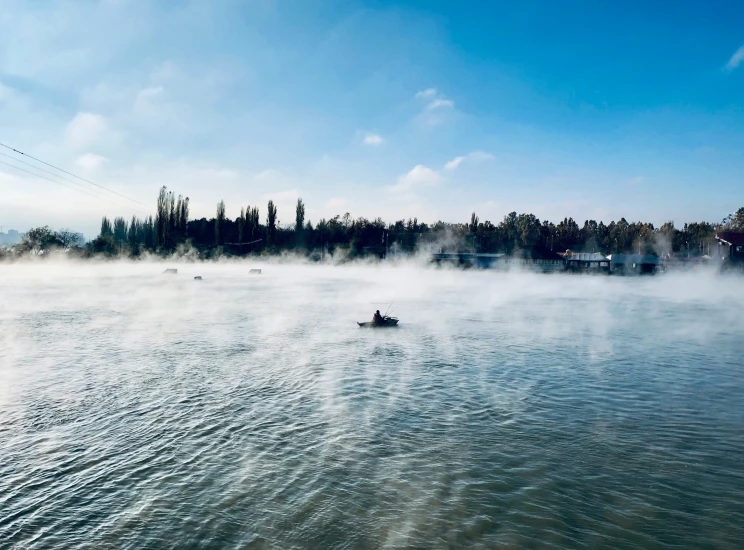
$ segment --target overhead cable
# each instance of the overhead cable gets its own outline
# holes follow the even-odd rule
[[[103,186],[84,178],[53,165],[14,148],[0,142],[0,146],[13,151],[57,170],[102,189],[145,207],[149,209],[149,206],[141,202]]]
[[[8,158],[14,160],[12,161],[18,162],[51,175],[55,177],[66,181],[78,187],[75,188],[83,187],[85,189],[81,184],[75,181],[58,174],[45,169],[12,156],[4,153],[0,152],[0,156],[1,155]],[[111,199],[105,195],[100,195],[101,198]],[[99,197],[99,195],[90,195],[93,196]]]
[[[109,200],[112,198],[95,195],[83,189],[62,183],[62,182],[52,179],[34,172],[0,160],[0,164],[6,165],[15,169],[35,176],[68,188],[85,194],[91,197],[101,200],[105,198]],[[150,213],[140,209],[129,205],[124,205],[120,203],[116,203],[118,204],[145,214],[149,214]]]

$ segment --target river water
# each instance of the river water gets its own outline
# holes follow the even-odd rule
[[[395,267],[264,264],[40,263],[3,265],[0,271],[0,548],[663,548],[740,548],[744,535],[744,280],[701,273],[628,278],[450,271],[403,265]],[[391,301],[401,326],[394,329],[363,329],[356,326]],[[167,267],[178,267],[178,275],[160,274]]]

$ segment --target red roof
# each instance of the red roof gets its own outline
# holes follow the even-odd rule
[[[716,233],[716,238],[729,244],[737,246],[744,245],[744,233],[740,232],[731,232],[728,231],[724,232],[720,232]]]

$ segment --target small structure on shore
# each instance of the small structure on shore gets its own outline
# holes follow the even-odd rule
[[[659,260],[656,256],[645,254],[613,254],[606,257],[609,261],[610,273],[615,274],[652,274],[656,272],[659,265]]]
[[[444,252],[432,254],[432,262],[439,264],[449,264],[466,267],[488,268],[495,266],[496,262],[504,256],[504,254],[498,253],[468,253],[456,252],[454,253]]]
[[[735,264],[740,266],[744,266],[744,233],[740,232],[733,232],[728,231],[716,233],[716,238],[719,244],[719,248],[723,249],[720,255],[721,259],[729,265]]]
[[[499,269],[503,270],[520,269],[542,272],[564,271],[564,260],[561,256],[554,252],[539,246],[534,246],[515,250],[509,255],[502,253],[441,252],[432,254],[431,261],[437,264],[448,264],[457,266],[484,269]]]
[[[165,274],[169,274],[173,275],[177,274],[178,270],[174,268],[168,268],[162,273]]]
[[[609,273],[610,269],[610,260],[602,254],[594,252],[592,253],[574,253],[567,249],[564,258],[567,270],[577,271],[600,272]]]
[[[261,274],[261,269],[256,269],[254,268],[249,270],[249,274]]]

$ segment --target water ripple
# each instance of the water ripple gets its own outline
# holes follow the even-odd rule
[[[241,267],[198,266],[206,284],[144,276],[140,270],[118,275],[105,266],[89,277],[30,279],[5,272],[0,313],[0,476],[0,546],[21,547],[452,548],[535,547],[546,548],[737,548],[744,535],[744,407],[738,406],[744,389],[743,294],[685,298],[679,288],[696,288],[699,282],[673,279],[623,280],[546,277],[449,272],[276,266],[251,279]],[[412,298],[395,305],[402,322],[398,330],[359,330],[354,321],[370,317],[369,302],[394,293]]]

